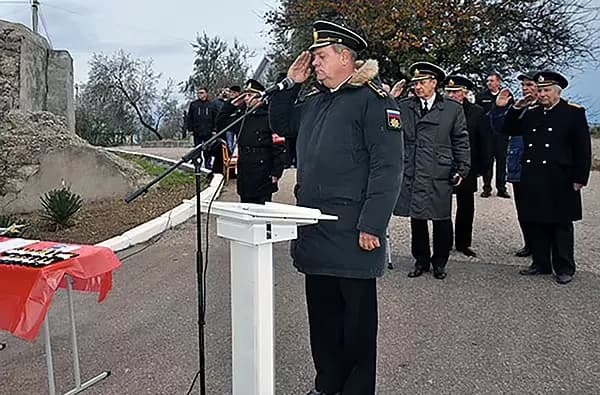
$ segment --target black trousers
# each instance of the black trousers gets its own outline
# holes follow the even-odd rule
[[[272,195],[268,195],[260,196],[256,197],[256,196],[252,197],[246,196],[240,196],[240,202],[243,203],[250,203],[263,204],[266,202],[270,202],[272,198]]]
[[[492,190],[491,184],[494,159],[496,163],[496,187],[497,191],[506,191],[506,162],[508,143],[508,137],[494,132],[492,139],[492,148],[493,158],[492,162],[487,170],[483,175],[483,181],[484,183],[483,190],[489,192]]]
[[[551,224],[530,223],[529,227],[531,239],[531,245],[533,256],[533,264],[541,271],[552,272],[552,267],[557,275],[562,274],[572,275],[575,273],[574,248],[574,234],[572,221],[567,223]]]
[[[411,219],[411,249],[413,257],[416,259],[415,267],[428,270],[431,264],[436,268],[444,268],[447,262],[452,245],[453,235],[452,223],[450,219],[446,220],[433,220],[433,257],[431,254],[429,238],[429,232],[427,224],[427,220]]]
[[[525,247],[530,247],[531,245],[529,231],[528,227],[528,223],[522,220],[522,210],[523,212],[522,203],[522,198],[520,182],[512,182],[513,189],[518,219],[522,234],[524,242]]]
[[[376,279],[356,279],[314,275],[306,275],[305,283],[310,333],[311,349],[316,372],[315,386],[317,390],[327,393],[340,392],[344,395],[375,395],[376,367],[376,352],[378,321]]]
[[[456,188],[456,197],[457,207],[455,221],[455,245],[456,249],[460,250],[471,246],[472,242],[473,223],[475,208],[475,203],[474,194],[470,188]]]

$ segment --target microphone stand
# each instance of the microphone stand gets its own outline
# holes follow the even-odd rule
[[[159,182],[185,163],[192,161],[194,165],[195,169],[196,209],[196,241],[197,247],[196,249],[195,260],[197,276],[197,289],[198,293],[197,297],[198,311],[198,337],[199,347],[198,351],[200,386],[200,395],[206,395],[205,356],[204,330],[205,328],[204,283],[204,272],[202,251],[201,230],[201,186],[202,174],[201,170],[202,158],[202,152],[227,131],[253,113],[264,103],[261,100],[233,122],[206,141],[198,145],[188,152],[178,161],[148,183],[125,197],[125,202],[130,203],[142,195],[148,192],[151,187]]]

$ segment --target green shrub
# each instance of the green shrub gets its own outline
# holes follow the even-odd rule
[[[80,209],[82,205],[82,198],[78,195],[70,191],[70,189],[66,187],[52,190],[48,192],[40,198],[43,209],[42,218],[55,226],[56,230],[66,228],[72,225],[74,217]]]

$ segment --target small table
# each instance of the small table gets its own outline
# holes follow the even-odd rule
[[[65,245],[61,243],[32,241],[26,247],[32,249],[39,250],[51,247],[66,247],[79,256],[41,268],[0,264],[0,330],[5,330],[18,337],[33,342],[43,326],[48,374],[48,385],[50,395],[56,394],[50,332],[47,317],[47,313],[54,295],[59,288],[66,288],[68,298],[73,364],[75,387],[63,395],[77,394],[109,376],[111,371],[105,371],[85,382],[81,383],[77,338],[72,295],[72,290],[99,293],[99,302],[104,301],[112,287],[112,272],[122,264],[113,251],[105,247],[86,245]],[[0,237],[0,246],[11,239]]]

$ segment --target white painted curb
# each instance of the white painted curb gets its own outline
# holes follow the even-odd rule
[[[163,214],[120,235],[96,244],[96,245],[110,248],[116,252],[126,249],[135,245],[146,241],[157,235],[186,221],[196,214],[196,197],[189,200],[184,200],[182,204]],[[223,175],[219,174],[214,174],[209,187],[201,192],[201,201],[209,201],[218,196],[221,190]],[[176,161],[158,156],[110,148],[106,148],[107,151],[114,152],[132,154],[149,158],[169,163],[176,163]],[[183,165],[193,169],[193,165],[185,164]]]

